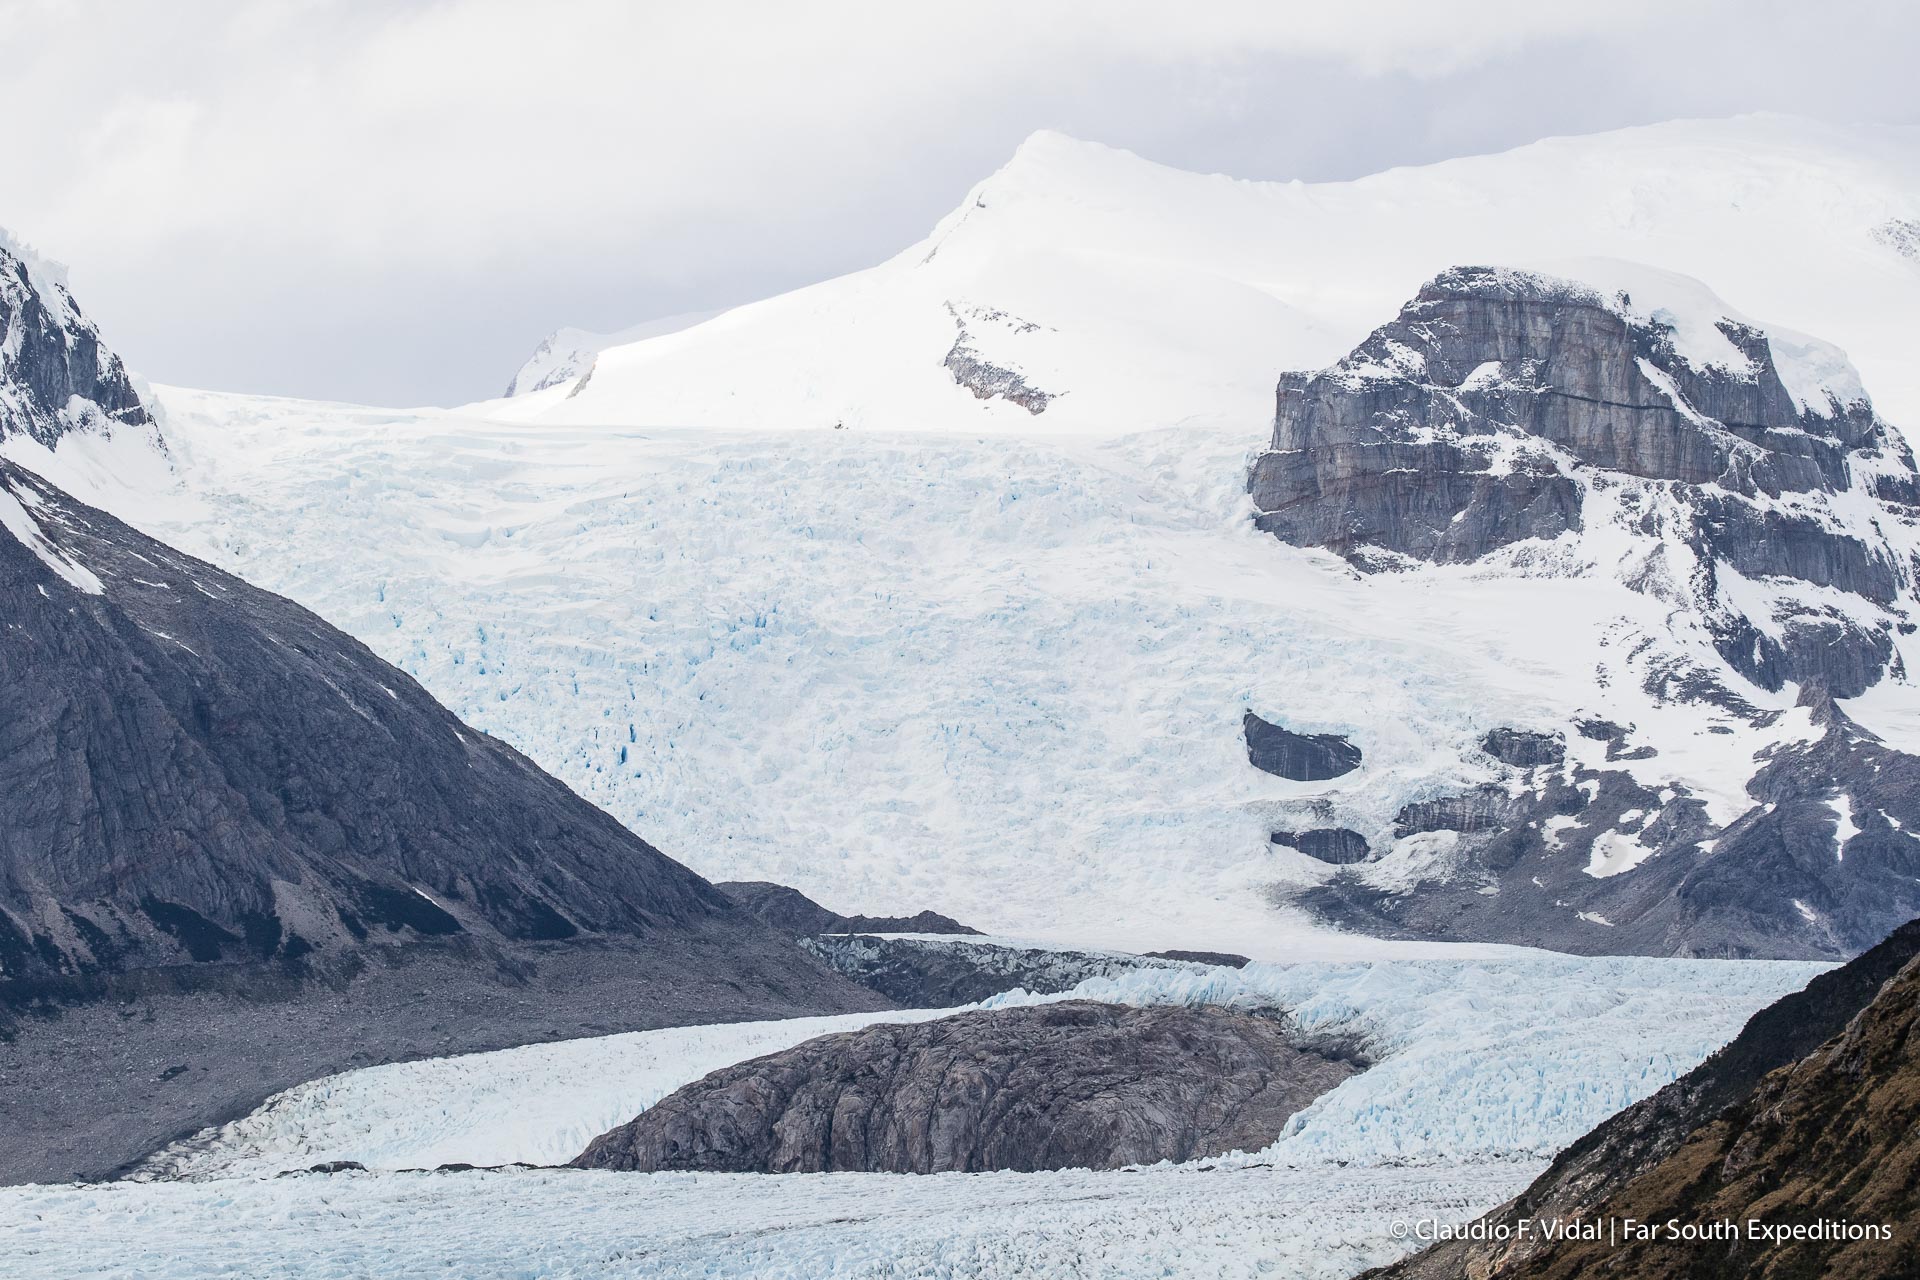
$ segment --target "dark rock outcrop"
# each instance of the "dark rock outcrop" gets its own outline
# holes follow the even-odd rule
[[[1174,949],[1142,953],[1147,957],[1214,967],[1243,968],[1252,963],[1249,957],[1233,953]]]
[[[1497,726],[1462,764],[1496,775],[1483,785],[1418,792],[1369,856],[1309,890],[1275,889],[1345,927],[1393,936],[1515,942],[1577,952],[1847,958],[1920,910],[1920,762],[1858,730],[1834,704],[1902,671],[1895,639],[1913,628],[1920,477],[1906,443],[1875,414],[1838,352],[1739,320],[1691,282],[1615,264],[1646,285],[1644,298],[1514,270],[1462,266],[1436,275],[1397,316],[1330,369],[1282,379],[1271,446],[1249,475],[1259,526],[1294,544],[1332,550],[1365,572],[1482,560],[1477,575],[1594,577],[1659,602],[1656,611],[1623,606],[1596,677],[1603,688],[1628,671],[1649,702],[1701,706],[1731,767],[1745,770],[1752,806],[1731,821],[1690,792],[1683,765],[1669,784],[1642,766],[1660,753],[1623,724],[1575,718],[1576,737]],[[1817,738],[1779,744],[1765,760],[1741,756],[1738,723],[1769,728],[1784,715],[1756,693],[1793,686],[1820,706]]]
[[[1755,1015],[1736,1039],[1685,1076],[1605,1122],[1569,1147],[1521,1196],[1486,1215],[1493,1239],[1448,1241],[1371,1275],[1381,1280],[1502,1280],[1517,1276],[1638,1275],[1724,1277],[1807,1275],[1875,1277],[1903,1274],[1899,1260],[1913,1258],[1920,1215],[1914,1172],[1920,1165],[1914,1118],[1920,1111],[1920,1065],[1914,1021],[1920,1002],[1920,923],[1914,921],[1856,959]],[[1595,1251],[1545,1241],[1544,1222],[1606,1217],[1698,1223],[1727,1218],[1783,1222],[1839,1219],[1895,1226],[1893,1241],[1816,1241],[1755,1252],[1742,1240]]]
[[[1920,480],[1909,449],[1861,399],[1803,406],[1788,392],[1767,334],[1738,320],[1718,320],[1729,364],[1695,364],[1666,319],[1640,317],[1624,295],[1609,297],[1576,282],[1484,266],[1444,271],[1349,356],[1325,371],[1282,378],[1271,450],[1257,458],[1249,480],[1261,527],[1296,545],[1328,548],[1369,569],[1417,561],[1464,563],[1521,542],[1579,532],[1589,519],[1583,485],[1608,485],[1613,515],[1633,533],[1688,548],[1700,568],[1682,585],[1660,576],[1628,582],[1638,590],[1692,593],[1698,618],[1731,668],[1767,690],[1818,677],[1845,698],[1881,679],[1891,660],[1890,617],[1811,604],[1791,593],[1776,593],[1764,616],[1749,616],[1751,597],[1724,589],[1718,579],[1730,571],[1756,583],[1776,579],[1835,589],[1884,608],[1912,590],[1912,568],[1878,530],[1847,521],[1827,499],[1851,490],[1880,507],[1884,521],[1912,523]]]
[[[1363,835],[1348,828],[1318,828],[1299,832],[1279,831],[1273,832],[1270,837],[1272,843],[1294,848],[1320,861],[1335,865],[1348,865],[1366,861],[1370,854],[1369,844]]]
[[[757,1172],[859,1171],[907,1173],[1117,1167],[1258,1149],[1277,1139],[1288,1117],[1364,1065],[1338,1046],[1303,1042],[1279,1020],[1205,1007],[1129,1007],[1073,1001],[965,1014],[928,1023],[878,1026],[817,1039],[787,1051],[718,1071],[666,1098],[627,1124],[596,1139],[573,1164],[585,1168]]]
[[[408,677],[305,610],[148,538],[8,462],[0,461],[0,794],[0,1003],[0,1180],[104,1174],[168,1141],[315,1074],[422,1053],[447,1053],[673,1022],[880,1006],[881,1000],[839,978],[507,746],[462,724]]]
[[[802,938],[799,945],[830,968],[900,1006],[914,1008],[951,1008],[1019,988],[1041,995],[1066,992],[1088,978],[1117,976],[1141,968],[1202,968],[1230,962],[1236,967],[1248,963],[1244,957],[1215,958],[1209,953],[1138,954],[1045,949],[959,941],[902,939],[831,933]]]
[[[0,438],[22,433],[50,447],[71,430],[105,431],[121,426],[153,431],[154,422],[117,355],[102,343],[96,326],[81,312],[59,271],[0,233]]]
[[[931,910],[922,911],[912,916],[888,917],[862,915],[840,915],[825,908],[788,886],[762,881],[721,882],[716,886],[737,906],[770,927],[795,936],[831,933],[911,933],[977,935],[981,932]]]
[[[989,360],[974,345],[976,338],[969,330],[967,319],[952,304],[948,304],[949,313],[953,315],[959,333],[943,362],[956,384],[980,400],[999,398],[1015,404],[1036,416],[1042,414],[1056,396],[1030,384],[1022,373]],[[1039,327],[998,311],[968,312],[976,322],[1005,328],[1015,333],[1030,332]]]
[[[1632,728],[1603,720],[1589,719],[1577,722],[1575,726],[1581,737],[1606,744],[1606,757],[1607,761],[1648,759],[1657,757],[1657,751],[1649,745],[1631,746]],[[1710,731],[1729,733],[1733,731],[1723,726],[1711,726]]]
[[[1482,740],[1482,747],[1489,755],[1506,764],[1519,768],[1531,768],[1562,763],[1565,756],[1565,741],[1558,733],[1545,733],[1502,727],[1489,731]]]
[[[1920,759],[1888,747],[1849,719],[1822,690],[1807,693],[1819,737],[1778,748],[1755,763],[1750,809],[1723,828],[1714,828],[1698,798],[1646,787],[1621,770],[1578,768],[1517,793],[1496,785],[1408,805],[1398,816],[1395,834],[1457,833],[1445,863],[1430,868],[1413,883],[1371,883],[1364,863],[1301,895],[1304,905],[1341,926],[1385,936],[1512,942],[1580,953],[1848,959],[1920,909]]]
[[[1341,735],[1302,735],[1267,721],[1250,711],[1243,716],[1243,730],[1250,763],[1263,771],[1296,781],[1319,781],[1340,777],[1360,767],[1362,751]]]

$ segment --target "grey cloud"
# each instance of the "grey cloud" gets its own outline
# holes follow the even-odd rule
[[[1385,0],[1343,5],[976,4],[963,9],[871,4],[638,6],[582,0],[536,6],[454,0],[431,4],[294,3],[240,6],[0,3],[1,96],[13,119],[29,119],[0,179],[0,222],[73,267],[74,287],[136,369],[159,381],[385,403],[455,402],[494,393],[539,336],[562,323],[602,329],[750,299],[872,263],[916,239],[1035,128],[1057,128],[1179,166],[1262,178],[1322,180],[1668,117],[1776,109],[1847,119],[1915,120],[1906,61],[1920,42],[1920,15],[1902,4],[1438,5]]]

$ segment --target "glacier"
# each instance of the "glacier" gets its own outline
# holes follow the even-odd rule
[[[1141,970],[1051,997],[1008,992],[986,1006],[1072,998],[1284,1007],[1306,1029],[1359,1036],[1379,1061],[1308,1107],[1266,1151],[1130,1171],[911,1176],[614,1174],[554,1169],[402,1173],[407,1165],[561,1160],[594,1128],[718,1065],[861,1021],[936,1018],[940,1010],[665,1030],[367,1069],[302,1086],[158,1159],[148,1172],[167,1181],[0,1189],[0,1242],[23,1280],[91,1267],[106,1275],[269,1274],[331,1280],[379,1264],[382,1275],[532,1276],[851,1276],[1230,1275],[1346,1276],[1406,1252],[1392,1225],[1419,1217],[1462,1222],[1518,1191],[1558,1149],[1608,1114],[1665,1084],[1729,1038],[1753,1009],[1801,985],[1825,966],[1808,963],[1530,957],[1503,960],[1266,964],[1200,971]],[[372,1172],[274,1176],[282,1170],[349,1158],[373,1165]]]
[[[1268,895],[1322,882],[1332,870],[1267,835],[1336,818],[1387,850],[1400,807],[1495,779],[1477,743],[1499,725],[1555,727],[1585,716],[1632,724],[1658,757],[1620,763],[1655,788],[1680,781],[1722,816],[1745,810],[1754,753],[1816,732],[1790,690],[1749,697],[1781,716],[1763,729],[1710,706],[1660,701],[1646,691],[1633,636],[1667,633],[1667,605],[1612,581],[1463,565],[1365,579],[1329,554],[1288,547],[1254,531],[1243,479],[1259,430],[1186,426],[1117,437],[748,432],[531,426],[434,411],[393,411],[162,388],[179,489],[128,514],[148,531],[311,606],[415,677],[470,724],[502,737],[703,876],[785,882],[838,909],[903,915],[931,908],[988,931],[1090,946],[1220,949],[1270,960],[1429,953],[1318,928]],[[1294,783],[1251,768],[1238,727],[1249,708],[1302,732],[1349,733],[1366,751],[1361,769],[1331,783]],[[1911,684],[1874,692],[1890,708],[1916,705]],[[1383,875],[1420,853],[1411,844],[1380,863]],[[1720,661],[1699,638],[1699,663]]]

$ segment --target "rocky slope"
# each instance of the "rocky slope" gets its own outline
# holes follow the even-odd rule
[[[1576,716],[1558,727],[1496,727],[1480,744],[1491,782],[1407,804],[1376,848],[1341,826],[1274,837],[1346,869],[1305,896],[1321,913],[1371,931],[1502,940],[1583,949],[1742,955],[1853,955],[1920,910],[1920,845],[1906,830],[1920,815],[1915,758],[1885,747],[1834,704],[1904,675],[1894,639],[1912,631],[1920,478],[1906,444],[1877,416],[1842,355],[1814,340],[1757,327],[1691,281],[1624,263],[1590,262],[1584,280],[1499,268],[1454,268],[1432,279],[1395,318],[1331,368],[1281,380],[1272,446],[1255,460],[1248,482],[1260,527],[1295,545],[1333,550],[1363,573],[1403,573],[1414,591],[1425,574],[1465,571],[1490,579],[1596,578],[1664,606],[1658,628],[1625,626],[1607,640],[1655,706],[1708,708],[1735,723],[1701,727],[1733,735],[1805,717],[1743,770],[1749,807],[1717,816],[1624,725]],[[1761,709],[1765,695],[1798,688],[1801,710]],[[1568,929],[1569,915],[1598,928]]]
[[[1277,1138],[1287,1118],[1364,1065],[1336,1046],[1304,1044],[1279,1020],[1205,1007],[1122,1007],[1083,1000],[975,1013],[920,1024],[880,1025],[820,1039],[708,1075],[594,1141],[573,1164],[586,1168],[760,1172],[866,1171],[911,1172],[1109,1168],[1262,1148]]]
[[[21,434],[49,447],[71,430],[106,431],[118,426],[152,431],[154,422],[117,355],[102,342],[96,326],[81,311],[67,287],[63,272],[0,231],[0,439]]]
[[[1043,994],[1064,993],[1089,978],[1111,978],[1142,969],[1173,969],[1194,972],[1213,966],[1242,967],[1249,959],[1233,954],[1181,951],[1141,954],[1053,949],[940,938],[892,938],[826,933],[800,939],[800,946],[840,974],[875,991],[900,1007],[942,1009],[973,1003],[1016,988]]]
[[[349,1065],[671,1022],[876,1007],[878,998],[839,979],[508,747],[461,724],[411,680],[308,612],[146,537],[9,462],[0,461],[0,790],[14,799],[0,813],[0,1081],[0,1180],[105,1173],[156,1145],[300,1080]]]
[[[797,936],[826,934],[877,933],[976,934],[980,932],[929,909],[907,916],[842,915],[831,911],[790,887],[766,881],[731,881],[716,885],[735,905],[774,929]]]
[[[1555,1245],[1501,1273],[1517,1277],[1567,1278],[1586,1275],[1686,1276],[1693,1280],[1774,1280],[1813,1275],[1839,1280],[1871,1280],[1913,1274],[1920,1258],[1920,981],[1920,964],[1910,962],[1840,1034],[1803,1059],[1768,1076],[1759,1087],[1696,1132],[1677,1151],[1594,1208],[1599,1217],[1710,1227],[1727,1233],[1688,1240],[1666,1232],[1616,1248],[1596,1240]]]
[[[1844,966],[1826,973],[1755,1015],[1733,1041],[1680,1079],[1610,1119],[1567,1148],[1527,1190],[1486,1218],[1493,1240],[1444,1242],[1375,1274],[1381,1280],[1486,1280],[1520,1274],[1564,1274],[1539,1268],[1558,1265],[1544,1238],[1543,1224],[1611,1214],[1663,1221],[1677,1213],[1703,1220],[1716,1214],[1696,1212],[1721,1189],[1697,1183],[1708,1195],[1681,1195],[1672,1170],[1700,1166],[1699,1154],[1746,1127],[1766,1109],[1760,1099],[1780,1094],[1780,1082],[1836,1061],[1832,1050],[1843,1041],[1855,1041],[1863,1019],[1880,1025],[1913,1015],[1920,921],[1914,921]],[[1779,1174],[1781,1186],[1806,1173],[1804,1156],[1829,1159],[1801,1134],[1785,1143],[1770,1140],[1763,1166]],[[1818,1091],[1841,1109],[1827,1114],[1844,1134],[1846,1108],[1875,1106],[1870,1088],[1849,1097],[1829,1079]],[[1868,1183],[1898,1165],[1891,1150],[1856,1153]],[[1829,1204],[1823,1211],[1868,1220],[1885,1207]],[[1783,1207],[1779,1203],[1728,1209],[1743,1220],[1750,1208],[1763,1215]],[[1645,1192],[1656,1187],[1670,1198],[1665,1208],[1651,1204]],[[1671,1274],[1673,1268],[1663,1263],[1632,1274]],[[1912,1078],[1911,1051],[1905,1066],[1894,1068]],[[1683,1274],[1718,1274],[1709,1267]]]

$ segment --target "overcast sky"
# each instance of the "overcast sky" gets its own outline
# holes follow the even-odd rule
[[[1916,122],[1920,7],[1902,0],[1691,3],[1391,0],[1198,4],[1080,3],[610,3],[597,0],[146,4],[0,0],[0,87],[9,124],[0,174],[0,224],[70,266],[75,293],[133,367],[154,381],[386,404],[455,403],[495,394],[541,336],[562,324],[600,330],[745,301],[873,263],[916,239],[1038,127],[1125,147],[1162,162],[1245,177],[1322,180],[1518,145],[1542,136],[1769,108],[1851,121]]]

